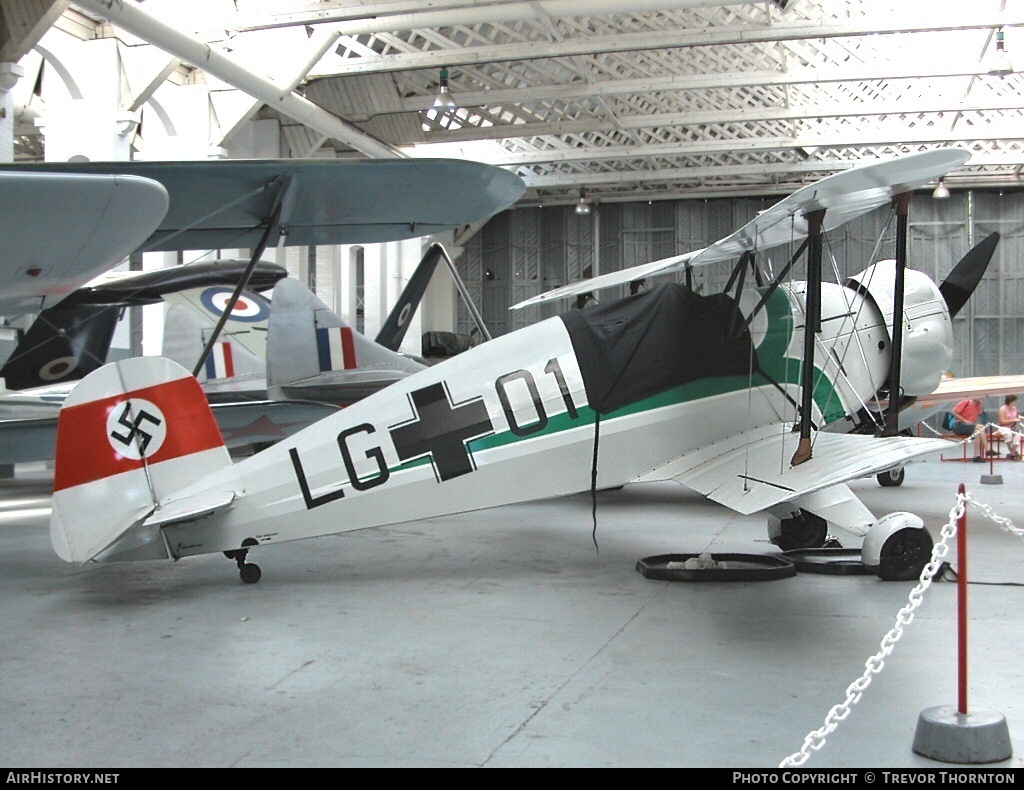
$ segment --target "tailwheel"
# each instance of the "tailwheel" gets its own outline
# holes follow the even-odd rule
[[[787,518],[780,519],[772,518],[769,523],[770,541],[784,551],[797,549],[820,548],[824,546],[828,537],[827,522],[819,516],[802,509],[799,512]]]
[[[235,560],[242,581],[247,584],[255,584],[260,580],[262,573],[258,565],[246,562],[249,548],[259,544],[254,538],[248,538],[243,541],[242,548],[235,550],[223,551],[224,555],[229,559]]]

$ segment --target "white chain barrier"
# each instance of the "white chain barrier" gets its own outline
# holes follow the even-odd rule
[[[915,611],[923,601],[923,596],[942,566],[949,549],[949,542],[955,536],[958,522],[963,516],[969,503],[1004,530],[1024,539],[1024,530],[1014,526],[1010,520],[999,516],[988,506],[979,502],[968,494],[958,494],[955,505],[950,512],[948,521],[941,529],[941,540],[934,545],[931,558],[922,571],[918,584],[909,594],[909,602],[897,613],[895,626],[882,638],[880,650],[866,661],[864,673],[847,688],[845,700],[832,708],[826,716],[824,726],[806,735],[802,748],[781,761],[779,768],[796,767],[802,766],[810,757],[812,752],[820,750],[826,744],[826,739],[851,712],[851,707],[857,703],[875,675],[883,669],[885,659],[891,654],[905,627],[912,622]]]

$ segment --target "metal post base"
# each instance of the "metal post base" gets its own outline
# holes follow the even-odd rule
[[[1012,750],[1007,723],[1003,715],[995,711],[975,709],[966,714],[960,714],[955,706],[940,706],[927,709],[920,714],[914,739],[913,751],[928,758],[949,763],[976,764],[999,762],[1011,758]]]

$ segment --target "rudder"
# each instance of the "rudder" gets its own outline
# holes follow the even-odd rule
[[[95,559],[145,519],[162,499],[232,462],[201,387],[188,371],[170,360],[157,357],[135,357],[106,365],[83,379],[72,392],[61,409],[58,424],[51,537],[53,548],[63,560],[81,563]],[[152,557],[168,555],[161,545],[148,546]]]

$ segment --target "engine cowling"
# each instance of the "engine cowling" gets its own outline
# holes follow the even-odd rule
[[[952,361],[953,335],[951,321],[946,303],[935,283],[925,273],[906,268],[900,383],[903,393],[909,396],[929,394],[934,391]],[[872,300],[884,319],[891,349],[894,305],[893,285],[896,273],[896,261],[886,260],[875,264],[849,279],[846,285],[866,295]]]

